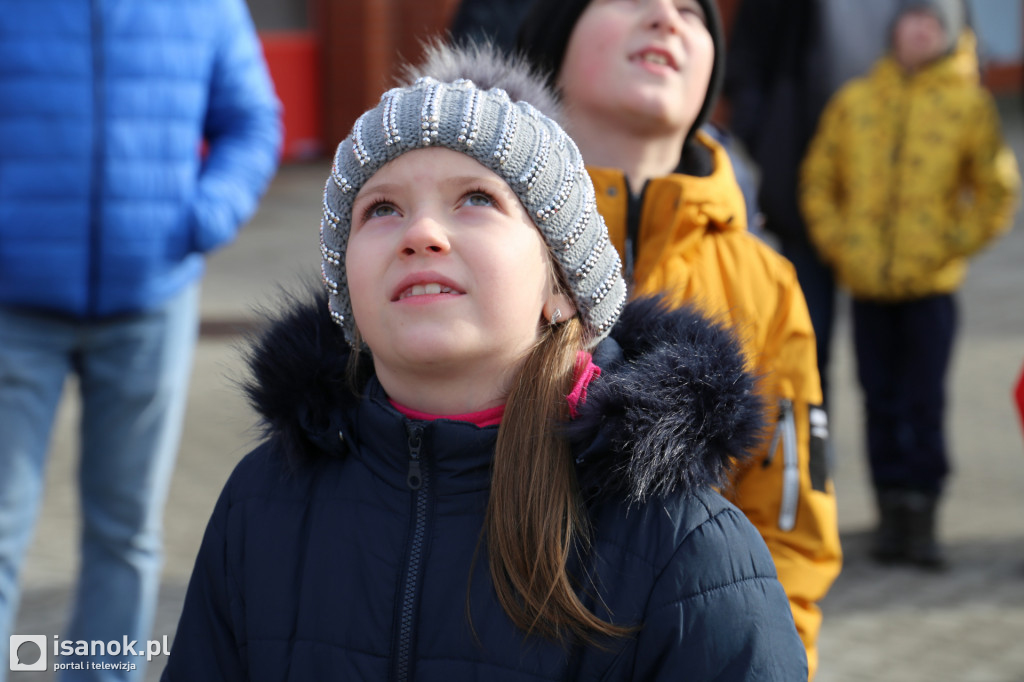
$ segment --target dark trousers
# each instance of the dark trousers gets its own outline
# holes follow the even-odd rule
[[[899,488],[938,494],[950,469],[944,434],[945,381],[950,362],[956,323],[956,310],[952,295],[941,295],[913,301],[896,303],[853,301],[854,338],[859,380],[864,394],[867,429],[867,444],[872,478],[876,489]]]
[[[829,372],[831,344],[835,313],[836,287],[832,269],[822,262],[817,252],[804,234],[780,239],[780,249],[783,255],[792,262],[807,304],[816,340],[817,361],[824,399],[827,405],[829,396]]]

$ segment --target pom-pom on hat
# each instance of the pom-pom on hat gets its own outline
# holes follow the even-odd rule
[[[577,146],[552,117],[556,115],[554,99],[541,78],[534,76],[524,62],[504,57],[488,45],[458,49],[437,43],[428,49],[427,61],[419,68],[406,70],[415,82],[384,92],[379,104],[358,118],[349,136],[338,145],[324,193],[321,228],[322,276],[328,290],[330,313],[352,345],[356,338],[345,268],[345,255],[351,224],[353,200],[367,180],[387,163],[408,151],[438,146],[465,154],[500,176],[516,194],[544,238],[570,289],[569,293],[584,324],[586,344],[590,347],[606,336],[622,311],[627,296],[617,250],[610,244],[605,224],[596,208],[595,192]]]

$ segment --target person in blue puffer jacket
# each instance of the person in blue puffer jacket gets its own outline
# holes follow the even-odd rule
[[[248,394],[262,416],[265,440],[236,467],[219,498],[201,545],[163,680],[607,680],[806,680],[806,655],[765,543],[746,517],[715,490],[760,437],[764,409],[733,333],[686,308],[673,311],[659,298],[626,303],[626,286],[577,146],[551,117],[553,96],[523,70],[482,46],[459,51],[435,45],[427,63],[358,119],[349,138],[339,145],[324,192],[321,249],[326,296],[290,298],[253,347]]]
[[[178,446],[198,321],[198,295],[204,255],[228,243],[254,210],[277,165],[281,135],[280,108],[245,0],[177,0],[173,2],[139,2],[132,0],[35,0],[3,3],[0,9],[0,564],[0,640],[5,641],[17,612],[19,572],[43,494],[48,438],[66,377],[76,373],[82,406],[79,477],[82,517],[81,561],[72,616],[65,637],[72,640],[146,640],[160,582],[162,509]],[[127,661],[115,655],[88,659],[93,663]],[[7,647],[1,647],[0,671],[7,671]]]

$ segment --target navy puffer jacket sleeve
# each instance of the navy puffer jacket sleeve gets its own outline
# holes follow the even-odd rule
[[[767,552],[750,553],[747,547],[760,545],[756,531],[736,508],[724,507],[691,532],[654,585],[645,617],[645,624],[637,636],[635,667],[629,679],[658,681],[679,679],[679,671],[686,671],[686,679],[711,680],[797,679],[802,661],[785,655],[793,649],[793,633],[785,628],[762,628],[757,625],[772,622],[787,603],[774,575],[774,570]]]
[[[229,523],[233,488],[239,478],[245,479],[244,469],[239,467],[221,493],[207,526],[188,587],[186,599],[187,606],[181,622],[187,622],[187,628],[180,630],[173,643],[174,655],[164,672],[164,679],[194,679],[195,672],[202,671],[202,679],[231,681],[248,679],[245,669],[245,649],[240,645],[238,627],[242,621],[238,612],[240,591],[231,587],[232,581],[239,579],[232,574],[228,554]],[[255,453],[249,457],[250,461],[258,457]]]

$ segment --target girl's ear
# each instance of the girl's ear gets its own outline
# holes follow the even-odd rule
[[[549,323],[553,324],[570,319],[576,314],[576,308],[569,296],[561,293],[552,293],[544,303],[542,314]]]

